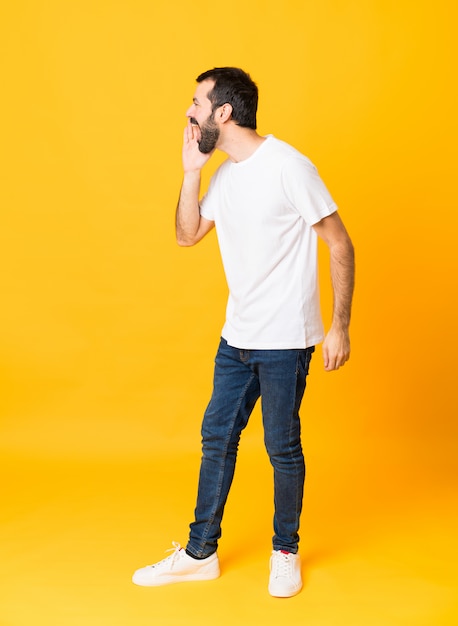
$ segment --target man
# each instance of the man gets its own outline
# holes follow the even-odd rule
[[[317,270],[317,235],[329,246],[334,300],[332,325],[323,342],[324,367],[328,371],[336,370],[348,360],[350,352],[349,326],[354,277],[354,257],[352,243],[337,212],[337,208],[311,162],[292,147],[270,135],[265,138],[256,133],[257,87],[248,74],[237,68],[216,68],[199,75],[192,106],[187,111],[188,123],[184,132],[183,155],[184,176],[176,214],[176,232],[178,244],[184,246],[196,245],[215,225],[229,289],[226,320],[215,362],[214,389],[201,426],[203,450],[195,515],[186,550],[176,544],[173,554],[160,562],[136,571],[132,582],[147,587],[189,580],[208,580],[219,576],[217,549],[224,508],[233,477],[239,439],[257,400],[261,396],[265,444],[274,472],[274,502],[275,506],[273,548],[270,559],[269,591],[272,596],[289,597],[298,593],[302,586],[298,548],[305,468],[301,444],[299,411],[314,346],[324,339],[319,309]],[[201,171],[217,148],[229,156],[214,175],[204,198],[199,202]]]

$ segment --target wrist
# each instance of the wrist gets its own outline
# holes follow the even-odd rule
[[[191,179],[192,178],[200,178],[201,174],[201,170],[200,168],[198,169],[184,168],[184,177]]]
[[[335,320],[331,322],[331,329],[336,332],[343,333],[347,333],[348,335],[349,329],[349,321]]]

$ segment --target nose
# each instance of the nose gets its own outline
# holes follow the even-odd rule
[[[189,117],[193,117],[194,108],[194,104],[192,104],[188,109],[186,112],[186,117],[191,118]]]

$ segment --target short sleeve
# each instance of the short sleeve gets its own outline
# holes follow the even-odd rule
[[[315,166],[307,158],[292,157],[285,160],[282,170],[281,178],[284,192],[292,208],[301,214],[305,221],[310,225],[317,223],[337,210],[337,206],[319,175]]]
[[[211,195],[210,190],[203,196],[200,202],[200,215],[206,219],[211,221],[215,221],[214,211],[211,200]]]
[[[222,166],[220,166],[213,175],[210,181],[207,191],[199,202],[200,210],[200,215],[206,219],[214,222],[219,203],[219,194],[218,190],[221,186],[217,183],[221,176]]]

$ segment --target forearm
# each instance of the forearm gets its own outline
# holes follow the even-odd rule
[[[314,225],[315,232],[328,244],[330,255],[330,267],[334,299],[332,324],[323,344],[323,353],[325,369],[329,371],[335,370],[342,366],[349,359],[350,353],[349,327],[354,286],[354,249],[350,238],[337,212],[335,212]]]
[[[332,325],[337,329],[348,330],[351,314],[351,309],[354,287],[355,264],[354,259],[354,250],[350,237],[346,237],[342,240],[334,243],[330,249],[330,265],[334,299],[333,306],[333,310]]]
[[[201,175],[199,170],[194,171],[185,172],[178,202],[176,213],[176,236],[178,244],[185,246],[194,244],[199,231],[200,221],[200,216],[199,199]]]

